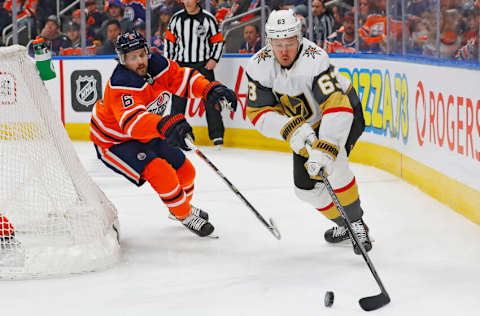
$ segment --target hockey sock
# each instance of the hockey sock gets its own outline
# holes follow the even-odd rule
[[[355,178],[353,178],[351,182],[345,186],[334,190],[338,198],[340,203],[343,207],[349,218],[352,222],[357,220],[361,218],[363,214],[363,210],[361,209],[360,204],[358,189]],[[338,225],[343,227],[344,223],[343,219],[340,214],[340,213],[332,201],[330,204],[325,207],[321,208],[317,208],[318,211]]]
[[[194,187],[195,169],[192,163],[187,159],[186,158],[184,163],[176,172],[178,178],[181,186],[183,189],[186,195],[187,202],[190,202],[193,196]]]
[[[142,173],[142,177],[149,182],[154,189],[159,195],[162,200],[169,209],[171,213],[179,219],[185,219],[190,213],[190,205],[185,193],[178,179],[176,171],[169,163],[162,159],[156,158],[151,161],[146,167]]]

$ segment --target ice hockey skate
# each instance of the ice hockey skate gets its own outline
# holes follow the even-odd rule
[[[372,244],[368,234],[368,229],[366,225],[364,223],[362,219],[360,219],[356,221],[351,223],[352,229],[353,231],[356,235],[359,241],[364,247],[367,252],[371,250],[372,248]],[[360,255],[361,253],[360,247],[358,246],[353,238],[349,238],[351,239],[355,254]]]
[[[205,237],[210,235],[214,230],[214,226],[206,220],[192,213],[187,217],[185,219],[181,220],[181,223],[188,229],[192,232],[201,237]]]
[[[350,239],[354,247],[354,251],[357,255],[361,253],[359,247],[356,245],[354,240],[350,238],[350,235],[347,228],[344,226],[336,226],[329,229],[325,232],[324,237],[326,241],[333,244],[337,244]],[[361,219],[352,223],[352,230],[356,233],[359,240],[363,244],[366,251],[370,251],[372,247],[372,241],[368,234],[368,226],[364,224],[363,220]]]
[[[207,221],[209,220],[209,214],[205,211],[201,210],[201,209],[191,205],[191,214],[193,214]],[[178,220],[176,216],[171,213],[170,212],[169,217],[170,219],[174,220]]]
[[[347,228],[344,226],[336,226],[329,229],[324,233],[324,237],[327,242],[330,243],[337,244],[350,239]]]

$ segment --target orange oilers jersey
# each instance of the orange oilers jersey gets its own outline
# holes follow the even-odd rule
[[[387,27],[386,25],[387,21],[385,16],[378,14],[373,14],[368,16],[366,20],[364,25],[358,30],[359,34],[366,42],[370,44],[375,43],[380,43],[387,32]],[[402,22],[399,20],[390,19],[390,30],[391,34],[397,36],[397,39],[401,39],[402,29]],[[407,20],[406,29],[408,30],[409,26],[409,22]]]
[[[90,126],[90,139],[97,145],[103,148],[108,148],[114,145],[134,139],[144,142],[147,142],[154,138],[161,137],[157,129],[161,116],[147,111],[147,108],[156,108],[150,105],[162,99],[162,92],[167,91],[178,96],[190,98],[203,98],[211,84],[199,72],[189,68],[180,67],[176,62],[169,60],[157,53],[153,53],[149,59],[148,72],[153,78],[150,82],[122,65],[118,64],[106,86],[103,100],[98,101],[92,111]]]

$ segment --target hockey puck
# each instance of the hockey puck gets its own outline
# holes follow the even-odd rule
[[[325,293],[324,302],[325,306],[327,307],[331,307],[333,305],[334,301],[334,292],[330,291],[328,291]]]

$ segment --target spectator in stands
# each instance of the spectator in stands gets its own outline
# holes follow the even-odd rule
[[[226,16],[226,18],[230,18],[239,15],[248,11],[252,0],[232,0],[230,11]]]
[[[134,29],[139,33],[146,39],[147,38],[146,33],[146,23],[140,18],[136,20],[134,24]]]
[[[246,25],[243,30],[243,32],[244,42],[242,43],[238,53],[251,53],[251,54],[255,53],[261,49],[262,48],[261,43],[261,41],[259,35],[259,31],[257,26],[253,24],[249,25]]]
[[[95,30],[93,25],[88,25],[88,23],[86,23],[86,27],[87,39],[94,41],[96,40],[95,35]],[[80,9],[76,10],[72,13],[72,19],[70,20],[80,25],[81,25],[81,14]],[[88,14],[89,13],[85,12],[85,16],[87,19]]]
[[[116,54],[115,49],[115,43],[118,36],[121,35],[121,28],[120,23],[116,20],[109,20],[107,23],[107,40],[103,42],[102,46],[98,48],[98,55],[112,55]]]
[[[471,39],[478,38],[478,33],[480,25],[479,26],[480,18],[480,12],[475,10],[474,5],[472,1],[471,6],[465,6],[463,13],[464,17],[461,24],[463,33],[462,36],[462,45],[466,45]]]
[[[343,21],[342,17],[340,13],[339,8],[335,5],[331,5],[329,8],[332,14],[332,16],[334,19],[334,23],[333,30],[335,31],[342,27]]]
[[[66,34],[69,39],[72,43],[70,47],[64,49],[62,48],[60,49],[61,55],[70,56],[81,56],[82,54],[80,33],[80,25],[72,21],[67,24],[66,30]],[[89,56],[96,55],[97,49],[93,42],[87,39],[85,53]]]
[[[37,5],[37,10],[35,16],[35,20],[36,30],[35,34],[39,34],[41,31],[41,27],[46,24],[47,18],[51,15],[55,15],[56,13],[56,1],[46,0],[38,0]]]
[[[165,9],[169,9],[169,10],[171,14],[172,15],[177,12],[183,9],[183,7],[179,2],[178,0],[164,0],[162,7],[161,6],[160,10]]]
[[[308,0],[294,0],[293,5],[294,5],[293,10],[296,15],[302,15],[303,17],[307,17],[308,15]]]
[[[146,29],[146,22],[141,19],[137,19],[134,24],[134,29],[139,33],[146,39],[147,38]],[[152,37],[150,46],[152,51],[156,52],[163,53],[163,42],[158,41],[158,39],[153,37]]]
[[[413,24],[413,26],[410,44],[409,52],[410,54],[421,55],[423,52],[423,48],[425,44],[428,39],[430,32],[430,28],[428,24],[423,20],[419,20]]]
[[[158,38],[162,39],[162,41],[165,37],[165,33],[168,27],[168,23],[169,23],[171,17],[174,13],[173,9],[170,8],[166,6],[160,8],[158,20],[158,24],[154,35]]]
[[[313,27],[314,39],[313,37],[314,42],[318,45],[323,48],[324,47],[324,43],[327,39],[330,34],[334,32],[333,26],[334,28],[334,19],[331,13],[326,8],[323,1],[319,0],[313,0],[312,3]]]
[[[96,0],[86,0],[85,2],[85,6],[87,11],[86,24],[93,27],[94,34],[97,34],[102,24],[107,18],[106,14],[104,12],[100,12],[97,8],[97,4]]]
[[[455,9],[451,9],[443,12],[443,17],[441,26],[440,45],[440,57],[443,58],[449,59],[453,58],[457,50],[461,48],[461,36],[459,36],[458,31],[459,31],[458,27],[460,19],[459,12]]]
[[[46,22],[40,34],[40,36],[44,38],[46,43],[47,48],[48,48],[52,55],[60,55],[60,49],[62,48],[64,49],[70,47],[72,44],[68,37],[60,32],[60,23],[58,19],[54,14],[48,17]]]
[[[140,18],[141,19],[145,21],[146,19],[146,0],[122,0],[125,5],[125,14],[124,12],[125,17],[132,21],[134,21]]]
[[[370,14],[372,10],[371,9],[371,1],[374,1],[372,0],[359,0],[359,22],[358,20],[359,25],[363,25],[366,21],[367,18]]]
[[[168,28],[168,24],[172,15],[173,15],[173,10],[168,7],[164,6],[159,9],[158,23],[156,30],[152,38],[152,51],[157,52],[163,54],[164,46],[165,33]]]
[[[103,22],[97,34],[96,33],[96,38],[102,41],[106,38],[106,32],[107,22],[110,20],[118,20],[121,26],[122,33],[133,30],[133,22],[124,16],[124,4],[119,0],[107,0],[105,3],[105,11],[108,19]]]
[[[343,28],[331,34],[325,44],[325,50],[329,53],[351,53],[356,52],[355,30],[354,17],[353,13],[351,12],[342,18],[342,24]],[[359,49],[362,50],[368,49],[366,44],[360,36],[359,39]]]
[[[387,42],[387,20],[385,12],[386,12],[386,0],[375,0],[375,4],[372,8],[374,12],[368,16],[365,22],[359,30],[359,34],[369,46],[369,50],[373,52],[386,52],[388,47]],[[402,42],[402,28],[403,26],[401,16],[397,16],[392,13],[392,17],[390,20],[390,34],[391,38],[390,45],[390,53],[401,53]],[[409,30],[410,26],[410,22],[406,20],[406,29]]]
[[[455,53],[454,58],[458,60],[461,60],[475,62],[480,62],[479,60],[479,56],[478,39],[476,38],[472,38],[474,39],[469,40],[466,45],[461,48]]]
[[[37,0],[26,0],[22,1],[20,0],[16,0],[17,6],[17,19],[19,27],[25,25],[29,28],[35,36],[36,30],[34,16],[35,16],[37,7]],[[12,23],[12,10],[13,0],[5,0],[0,10],[4,12],[0,14],[0,31],[3,31],[3,27],[4,27]]]
[[[423,13],[429,9],[429,0],[416,0],[412,1],[408,1],[406,10],[407,14],[408,15],[416,17],[421,17]]]

